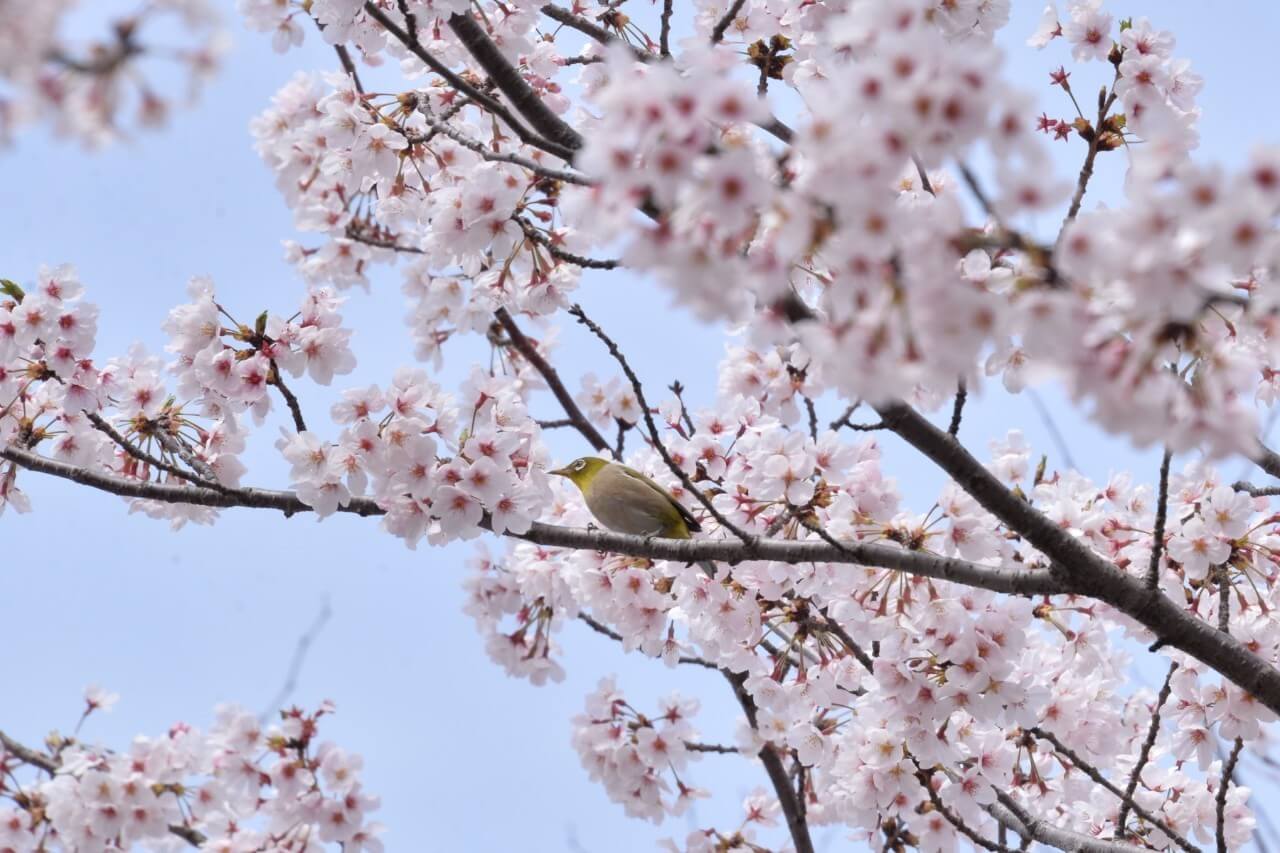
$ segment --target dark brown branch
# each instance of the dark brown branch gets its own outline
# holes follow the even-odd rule
[[[38,768],[52,775],[56,773],[60,765],[54,758],[27,747],[15,741],[0,731],[0,753],[14,756],[22,763]],[[203,834],[192,828],[176,824],[169,824],[168,832],[186,841],[194,847],[200,847],[207,839]]]
[[[335,51],[344,70],[350,77],[357,92],[363,95],[364,90],[355,65],[345,45],[339,44],[334,46]]]
[[[1022,849],[1028,849],[1032,840],[1072,853],[1145,853],[1147,848],[1116,841],[1109,841],[1058,827],[1032,815],[1005,792],[997,788],[992,788],[998,801],[987,807],[987,811],[1001,823],[1009,826],[1024,839]]]
[[[1255,452],[1251,458],[1254,463],[1266,473],[1273,477],[1280,478],[1280,455],[1264,445],[1259,443]]]
[[[954,437],[958,435],[958,431],[960,427],[965,403],[967,399],[967,388],[963,379],[958,381],[957,387],[951,420],[948,429],[948,434]]]
[[[418,29],[416,17],[409,9],[406,0],[397,0],[398,7],[405,20],[408,33],[410,37],[414,42],[418,42]]]
[[[574,149],[566,147],[552,140],[545,139],[529,129],[510,112],[501,102],[467,82],[427,51],[373,2],[366,2],[363,7],[365,12],[393,36],[417,58],[454,88],[494,115],[503,120],[522,141],[546,151],[567,161],[571,161]]]
[[[1076,217],[1081,207],[1088,184],[1093,174],[1094,163],[1100,150],[1108,111],[1117,98],[1113,88],[1111,95],[1102,94],[1099,99],[1099,107],[1096,126],[1092,130],[1092,134],[1088,141],[1088,149],[1078,177],[1072,200],[1059,232],[1059,240],[1066,228]],[[1119,78],[1118,65],[1115,76]]]
[[[520,227],[528,239],[546,249],[549,254],[557,260],[584,268],[609,270],[621,267],[621,261],[614,259],[596,259],[571,253],[559,248],[554,244],[553,239],[537,229],[530,223],[520,216],[511,217]]]
[[[710,44],[715,45],[722,41],[727,30],[733,23],[744,4],[745,0],[735,0],[713,29],[710,38]]]
[[[1218,853],[1227,853],[1228,849],[1226,841],[1225,824],[1226,798],[1236,765],[1243,747],[1243,738],[1236,737],[1233,748],[1228,758],[1224,763],[1216,797],[1216,840]]]
[[[686,490],[700,502],[720,526],[732,533],[746,544],[750,544],[756,538],[735,525],[716,508],[711,500],[695,485],[691,479],[669,454],[653,419],[652,413],[644,396],[642,384],[616,343],[595,323],[588,317],[580,306],[576,304],[569,309],[569,313],[585,326],[603,343],[620,366],[632,386],[653,445],[671,472],[676,475]]]
[[[927,172],[923,163],[918,156],[912,154],[912,160],[920,179],[922,188],[931,195],[937,196],[935,190],[928,176]]]
[[[815,406],[811,398],[806,395],[801,395],[807,411],[809,433],[812,440],[816,443],[818,439],[818,431],[817,414]]]
[[[1013,853],[1004,844],[990,841],[964,822],[961,818],[953,813],[944,803],[932,784],[932,771],[925,770],[912,755],[911,760],[917,770],[917,778],[924,788],[934,809],[940,814],[961,833],[977,846],[998,853]]]
[[[582,136],[556,115],[541,99],[520,73],[507,59],[481,26],[469,15],[455,13],[448,19],[448,25],[471,55],[485,70],[498,88],[541,136],[561,148],[561,152],[553,152],[570,161],[574,152],[583,146]]]
[[[664,58],[671,57],[669,45],[671,26],[671,19],[673,12],[673,0],[664,0],[663,5],[663,9],[660,19],[660,28],[659,45],[660,55]]]
[[[1098,770],[1059,740],[1054,734],[1038,727],[1027,730],[1035,736],[1050,742],[1056,751],[1066,758],[1078,769],[1085,773],[1093,781],[1120,799],[1122,803],[1120,818],[1117,822],[1117,831],[1120,838],[1128,834],[1124,824],[1129,810],[1133,810],[1140,817],[1157,828],[1188,853],[1199,853],[1196,848],[1159,818],[1144,808],[1134,800],[1132,789],[1127,793],[1123,792],[1101,774]]]
[[[534,344],[523,333],[505,308],[500,308],[495,313],[495,317],[506,333],[511,345],[542,377],[565,412],[570,422],[597,452],[609,452],[609,444],[581,410],[561,380],[557,372],[538,351]]]
[[[1170,666],[1152,712],[1147,734],[1121,799],[1122,804],[1117,823],[1118,831],[1122,838],[1127,832],[1126,825],[1128,812],[1132,806],[1136,809],[1137,805],[1133,798],[1142,773],[1146,765],[1159,734],[1161,715],[1161,711],[1171,692],[1171,680],[1178,667],[1178,662],[1173,662]],[[1161,827],[1172,839],[1177,837],[1168,829]]]
[[[670,539],[641,537],[601,530],[564,527],[535,522],[527,533],[512,537],[552,547],[584,550],[690,563],[705,561],[735,563],[747,560],[767,560],[789,563],[827,562],[837,564],[879,567],[1000,592],[1025,595],[1065,594],[1069,589],[1048,571],[986,566],[887,545],[851,542],[836,548],[820,541],[759,539],[744,543],[728,539]],[[0,457],[29,470],[51,475],[119,496],[220,508],[243,507],[273,509],[289,515],[312,511],[292,492],[250,488],[228,488],[224,491],[130,480],[77,467],[11,446],[0,448]],[[372,498],[354,497],[337,511],[364,516],[380,516],[385,513]]]
[[[396,243],[392,240],[385,240],[365,235],[356,230],[349,224],[345,234],[346,238],[372,247],[390,250],[396,252],[418,254],[425,254],[424,250],[420,248]]]
[[[781,759],[771,744],[766,743],[758,754],[773,787],[786,821],[796,853],[815,853],[806,820],[800,808]],[[757,728],[757,709],[753,699],[744,687],[746,675],[724,673],[753,730]]]
[[[1163,550],[1168,504],[1168,480],[1172,453],[1167,447],[1163,453],[1159,476],[1157,505],[1153,533],[1153,541],[1146,579],[1146,585],[1153,590],[1158,587],[1160,563]]]
[[[282,379],[276,363],[273,358],[270,362],[270,369],[268,375],[267,384],[276,387],[280,392],[290,412],[297,433],[308,432],[301,410],[299,401],[295,394],[289,389]]]
[[[738,748],[724,745],[686,741],[684,745],[689,750],[694,752],[724,754],[738,754],[741,752]]]
[[[838,431],[841,427],[851,424],[850,419],[853,414],[862,404],[862,400],[856,400],[847,407],[840,417],[832,421],[828,427],[833,431]]]
[[[465,135],[442,121],[435,120],[434,116],[424,110],[420,110],[431,131],[421,136],[407,136],[409,144],[429,141],[434,135],[441,134],[447,136],[488,161],[511,163],[522,167],[541,177],[586,186],[594,186],[596,182],[575,172],[546,167],[529,158],[513,153],[495,152],[481,141]]]
[[[287,669],[285,678],[275,696],[265,710],[259,716],[259,724],[266,724],[271,715],[282,708],[297,686],[297,682],[304,663],[312,645],[331,617],[332,610],[326,597],[320,610],[310,626],[298,639]]]
[[[582,33],[598,43],[607,44],[617,41],[614,35],[602,27],[581,16],[573,14],[569,10],[550,4],[540,7],[541,13],[563,25]],[[638,48],[631,47],[633,55],[641,61],[646,61],[650,58],[648,54]]]
[[[113,426],[98,414],[86,410],[85,415],[90,422],[132,457],[143,463],[193,484],[222,491],[222,485],[215,479],[206,479],[203,474],[199,475],[184,470],[151,455],[119,433]]]
[[[1219,586],[1218,631],[1229,634],[1230,603],[1231,585],[1228,565],[1223,564],[1216,568]]]
[[[1152,632],[1158,639],[1195,657],[1280,714],[1280,672],[1224,632],[1219,632],[1137,578],[1122,571],[1007,488],[955,440],[904,403],[890,403],[876,407],[891,429],[950,475],[977,502],[1051,560],[1051,573],[1076,593],[1107,602]]]
[[[597,620],[589,614],[581,612],[578,615],[579,620],[600,634],[620,643],[626,642],[623,636]],[[722,671],[718,666],[703,658],[692,656],[682,656],[677,659],[677,663],[697,666],[718,671]]]

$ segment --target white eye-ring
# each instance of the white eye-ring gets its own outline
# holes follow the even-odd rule
[[[585,461],[580,459],[573,464],[573,469],[580,471],[585,467]]]

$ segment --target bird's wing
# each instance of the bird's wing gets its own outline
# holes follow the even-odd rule
[[[685,522],[691,532],[701,532],[701,526],[691,512],[678,501],[664,488],[646,475],[627,466],[614,463],[621,472],[630,477],[643,483],[660,495],[676,509]]]

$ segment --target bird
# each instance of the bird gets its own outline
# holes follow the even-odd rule
[[[693,532],[699,532],[701,527],[696,518],[665,489],[645,475],[627,466],[596,457],[582,457],[561,468],[548,473],[567,478],[577,486],[594,518],[607,528],[616,532],[641,536],[677,539],[690,539]]]

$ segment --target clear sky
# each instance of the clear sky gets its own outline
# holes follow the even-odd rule
[[[617,673],[621,685],[641,708],[673,688],[703,697],[703,739],[728,741],[739,713],[723,683],[707,671],[679,671],[621,652],[608,641],[574,625],[560,635],[568,677],[542,689],[507,678],[489,662],[462,606],[461,582],[473,545],[409,551],[370,520],[338,516],[324,522],[245,509],[227,512],[216,526],[171,532],[166,525],[128,514],[122,500],[27,473],[21,478],[35,505],[34,514],[0,516],[0,615],[7,655],[0,687],[0,728],[26,742],[75,723],[84,685],[97,682],[123,695],[115,711],[92,722],[86,734],[120,747],[135,733],[160,734],[177,719],[207,727],[215,703],[230,700],[261,710],[279,690],[297,640],[327,601],[333,615],[312,645],[291,700],[308,705],[330,697],[339,707],[325,733],[365,757],[366,788],[381,795],[388,850],[651,851],[655,838],[683,835],[692,825],[736,826],[743,794],[766,781],[760,769],[735,757],[709,756],[693,765],[689,778],[722,793],[690,817],[657,828],[629,820],[588,780],[569,744],[569,720],[602,674]],[[225,0],[235,47],[196,109],[175,111],[170,128],[92,154],[32,130],[0,156],[5,202],[0,207],[0,275],[29,283],[40,263],[74,262],[101,311],[98,356],[103,360],[139,340],[158,353],[165,342],[159,326],[193,274],[211,274],[224,303],[246,318],[266,308],[288,315],[299,302],[304,286],[282,259],[280,240],[294,237],[289,214],[252,147],[246,124],[295,70],[335,68],[334,55],[310,32],[304,49],[277,57],[264,37],[244,31]],[[1237,164],[1253,140],[1280,141],[1267,65],[1280,33],[1280,10],[1269,0],[1214,5],[1192,0],[1135,0],[1106,6],[1117,15],[1148,16],[1178,36],[1178,49],[1204,77],[1201,158]],[[621,343],[644,379],[658,388],[679,377],[695,405],[711,404],[723,337],[681,313],[651,283],[619,275],[589,278],[579,296],[585,307]],[[346,310],[360,367],[341,387],[387,381],[395,367],[412,361],[397,272],[377,271],[371,292],[351,291]],[[1050,387],[1041,390],[1080,468],[1096,479],[1126,467],[1151,480],[1158,460],[1097,432]],[[962,434],[982,454],[987,441],[1016,426],[1057,465],[1062,460],[1030,400],[988,391],[972,406]],[[1014,78],[1043,96],[1050,116],[1066,116],[1069,108],[1046,86],[1048,71],[1067,58],[1062,44],[1040,54],[1021,46],[1039,18],[1040,2],[1014,0],[1015,18],[1004,34]],[[904,463],[890,468],[915,508],[926,510],[942,481],[936,473],[889,448]],[[254,485],[282,486],[284,471],[267,429],[246,455]],[[1105,154],[1086,203],[1117,199],[1124,160]],[[571,365],[600,365],[602,354],[593,342],[566,327],[561,361]],[[295,387],[318,430],[334,389]],[[454,383],[478,347],[452,346],[442,383]],[[1075,175],[1083,145],[1057,143],[1064,175]],[[1096,65],[1072,77],[1084,92],[1104,81]],[[842,848],[842,831],[818,831],[820,849]],[[555,448],[567,459],[585,449],[559,434]]]

